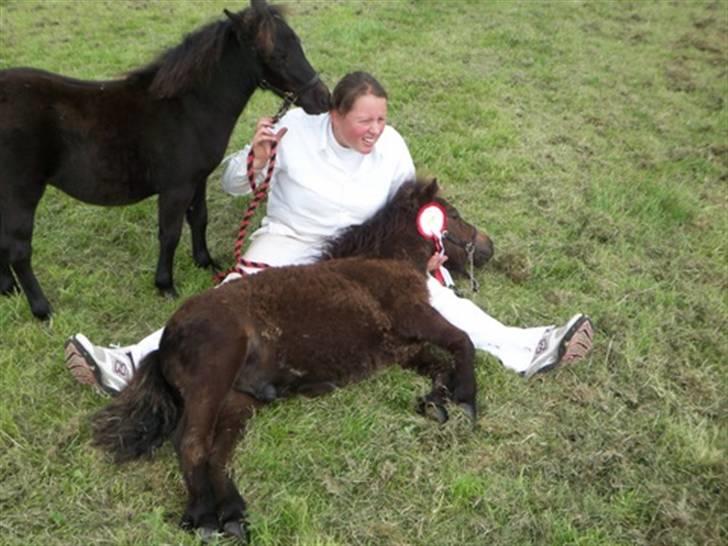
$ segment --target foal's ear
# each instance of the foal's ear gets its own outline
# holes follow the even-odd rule
[[[425,196],[425,201],[430,201],[434,199],[437,195],[439,191],[439,186],[436,178],[433,178],[428,184],[427,182],[423,194],[424,198]]]
[[[256,11],[261,11],[267,8],[267,4],[266,0],[251,0],[251,7]]]
[[[233,22],[235,28],[238,32],[242,31],[245,25],[244,19],[240,14],[231,12],[225,8],[223,10],[225,15]]]

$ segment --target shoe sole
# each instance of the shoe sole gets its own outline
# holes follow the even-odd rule
[[[586,316],[583,316],[573,324],[564,336],[560,344],[556,363],[539,369],[536,374],[542,373],[554,370],[560,367],[570,365],[587,356],[591,350],[593,345],[593,324],[590,318]]]
[[[101,381],[101,373],[97,366],[93,365],[93,357],[84,349],[85,348],[72,337],[66,342],[64,350],[65,356],[65,364],[67,368],[78,383],[91,386],[101,392],[114,396],[118,394],[115,390],[105,386]]]

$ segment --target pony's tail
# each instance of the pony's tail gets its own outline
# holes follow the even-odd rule
[[[110,453],[118,464],[146,455],[151,455],[175,429],[180,417],[182,407],[180,399],[175,390],[167,382],[162,374],[158,351],[154,351],[142,360],[139,370],[130,383],[118,397],[92,417],[93,444]]]

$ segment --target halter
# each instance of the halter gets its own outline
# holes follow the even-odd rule
[[[273,116],[274,124],[278,121],[295,102],[301,95],[320,82],[320,77],[318,73],[314,73],[312,78],[292,92],[281,89],[273,85],[267,79],[262,79],[259,83],[259,87],[264,90],[269,90],[283,98],[283,102],[277,113]]]
[[[470,241],[464,241],[452,235],[446,231],[443,234],[443,239],[446,239],[455,245],[461,248],[466,252],[468,261],[468,270],[466,274],[468,276],[470,283],[472,292],[479,292],[479,283],[475,277],[474,272],[474,264],[475,242],[477,235],[477,230],[473,230],[473,234]]]

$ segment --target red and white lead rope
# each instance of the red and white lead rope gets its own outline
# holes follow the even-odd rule
[[[231,268],[214,276],[215,285],[221,283],[229,274],[234,272],[243,275],[247,274],[244,268],[263,269],[271,266],[264,263],[247,260],[242,257],[242,250],[248,229],[259,205],[266,199],[276,163],[278,140],[271,143],[271,153],[268,163],[265,177],[261,185],[256,185],[256,173],[254,167],[254,154],[252,146],[247,156],[246,169],[247,178],[252,192],[252,198],[241,221],[234,247],[235,265]],[[286,97],[278,111],[271,121],[275,125],[290,107],[293,103],[293,99]]]

